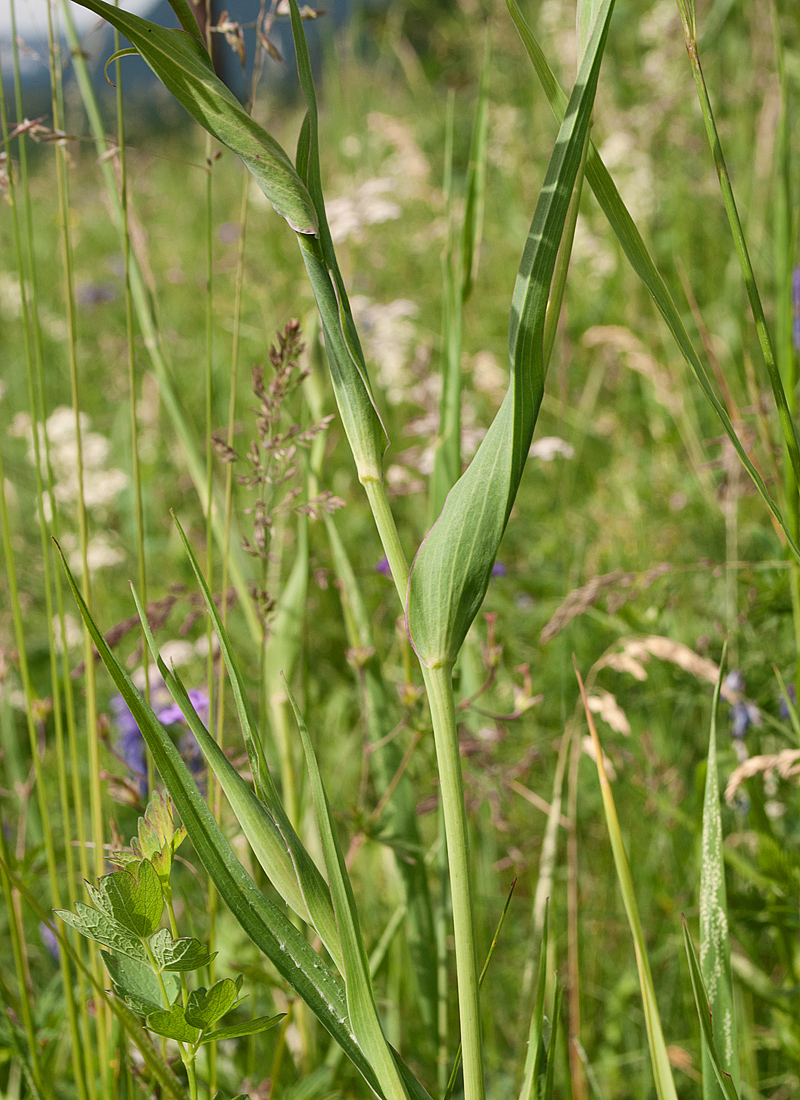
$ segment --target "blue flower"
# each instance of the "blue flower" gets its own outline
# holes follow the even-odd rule
[[[39,921],[39,930],[40,938],[42,942],[55,962],[59,962],[60,958],[60,949],[58,939],[52,929],[45,922]]]
[[[377,563],[375,566],[376,571],[387,577],[391,577],[391,571],[387,557],[383,556]]]
[[[781,718],[787,722],[790,718],[790,711],[786,695],[781,693],[779,708],[779,713]],[[789,684],[787,688],[788,699],[794,708],[796,708],[797,702],[795,684]]]
[[[491,578],[503,578],[507,576],[507,567],[502,561],[495,561],[492,570]]]

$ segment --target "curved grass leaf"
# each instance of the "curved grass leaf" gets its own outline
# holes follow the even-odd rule
[[[176,524],[212,620],[229,675],[241,727],[261,802],[238,774],[200,720],[180,679],[163,665],[136,594],[134,596],[143,626],[160,672],[194,733],[207,760],[214,771],[260,863],[283,898],[299,915],[316,929],[335,962],[341,969],[341,951],[328,887],[314,862],[297,835],[278,796],[262,754],[260,739],[240,668],[233,652],[228,635],[193,551],[177,518]]]
[[[351,1030],[344,991],[341,984],[286,916],[261,893],[236,858],[173,743],[108,646],[86,605],[65,561],[65,571],[78,608],[101,658],[117,688],[134,716],[198,855],[224,901],[249,937],[271,961],[281,975],[305,1002],[378,1094],[383,1093],[375,1073]],[[417,1082],[417,1095],[426,1095]]]
[[[269,1030],[278,1024],[283,1019],[285,1014],[279,1014],[271,1017],[261,1017],[221,1028],[203,1036],[200,1041],[201,1045],[227,1039],[233,1039],[260,1033]]]
[[[287,693],[293,709],[305,753],[317,823],[330,884],[342,951],[348,1012],[355,1036],[373,1068],[388,1100],[406,1100],[407,1095],[390,1048],[383,1033],[377,1011],[366,952],[364,945],[352,887],[336,832],[335,825],[308,730],[294,698],[287,684]]]
[[[544,1005],[546,982],[546,962],[549,927],[548,913],[549,909],[549,898],[545,907],[539,963],[536,998],[532,1014],[527,1047],[526,1058],[519,1100],[538,1100],[539,1090],[539,1079],[542,1072],[542,1056],[546,1054],[543,1043],[544,1023]]]
[[[249,116],[223,82],[216,76],[208,54],[199,39],[185,30],[166,29],[100,0],[78,0],[81,5],[105,19],[126,37],[165,86],[203,127],[223,144],[234,150],[240,157],[278,213],[299,233],[316,235],[317,223],[314,206],[289,157],[278,143]]]
[[[586,178],[630,264],[645,286],[667,325],[683,357],[692,370],[739,458],[764,502],[783,531],[794,556],[800,562],[800,550],[778,507],[769,494],[765,482],[748,455],[734,428],[726,409],[717,396],[704,366],[696,352],[665,282],[658,271],[640,234],[594,144],[590,142],[587,155]],[[567,108],[567,97],[553,73],[542,50],[520,10],[516,0],[506,0],[510,14],[557,120],[561,123]]]
[[[451,667],[488,588],[492,567],[519,486],[543,394],[545,373],[543,342],[548,299],[561,238],[587,135],[614,0],[602,0],[573,92],[550,160],[523,253],[513,295],[509,328],[510,386],[505,398],[470,466],[451,491],[439,517],[418,551],[410,576],[407,605],[407,623],[412,643],[422,662],[429,668]]]
[[[327,221],[321,179],[318,131],[318,115],[313,76],[303,22],[296,0],[290,0],[291,22],[299,79],[307,110],[298,142],[296,163],[298,172],[309,191],[316,210],[319,233],[318,238],[298,236],[305,265],[319,309],[325,341],[325,347],[336,400],[361,481],[380,481],[382,477],[382,453],[387,440],[385,430],[375,405],[361,347]]]

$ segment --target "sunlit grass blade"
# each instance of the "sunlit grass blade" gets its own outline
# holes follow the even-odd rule
[[[731,971],[723,842],[717,762],[716,731],[719,700],[724,671],[725,654],[723,650],[719,676],[713,696],[703,813],[700,895],[700,963],[712,1017],[712,1029],[717,1055],[725,1072],[738,1088],[738,1051]],[[703,1100],[719,1100],[721,1093],[714,1078],[711,1062],[712,1056],[705,1041],[703,1047]]]
[[[379,1079],[387,1100],[405,1100],[407,1094],[379,1020],[359,919],[351,884],[337,835],[333,817],[324,787],[312,743],[302,715],[287,684],[287,690],[303,744],[317,823],[330,884],[332,899],[338,927],[343,961],[348,1012],[355,1036]]]
[[[681,353],[695,375],[705,396],[721,423],[738,457],[747,471],[758,492],[782,529],[795,557],[800,561],[800,549],[779,508],[770,495],[763,478],[754,465],[734,428],[727,410],[717,396],[705,367],[696,352],[665,282],[659,273],[639,232],[595,146],[590,142],[587,155],[586,178],[596,198],[632,267],[644,284],[665,321]],[[546,58],[515,0],[506,0],[512,18],[557,120],[561,123],[567,107],[567,97],[551,70]]]
[[[664,1038],[656,996],[632,879],[611,789],[605,768],[603,753],[580,673],[573,657],[584,708],[594,748],[606,822],[618,880],[634,944],[651,1061],[658,1100],[678,1100]]]
[[[518,1100],[539,1100],[539,1081],[542,1071],[542,1057],[545,1053],[543,1043],[544,1021],[544,1007],[546,984],[547,949],[549,930],[548,911],[550,901],[546,902],[543,922],[536,995],[529,1031],[523,1078]]]
[[[410,575],[407,612],[409,635],[422,662],[429,668],[451,667],[485,594],[496,554],[519,486],[544,390],[545,368],[543,342],[547,304],[560,243],[588,131],[614,0],[604,0],[593,30],[566,115],[549,164],[523,254],[512,300],[508,342],[512,376],[506,397],[467,471],[452,489],[438,519],[419,550]]]
[[[683,917],[683,931],[684,943],[688,959],[694,999],[704,1041],[704,1052],[708,1051],[708,1057],[722,1095],[728,1100],[738,1100],[738,1093],[728,1072],[723,1068],[715,1046],[711,1011],[703,977],[685,917]],[[706,1092],[704,1086],[704,1095],[710,1095]]]
[[[73,595],[103,663],[137,723],[197,853],[222,898],[247,935],[271,961],[281,975],[305,1002],[378,1094],[383,1097],[383,1091],[369,1062],[350,1028],[344,991],[339,980],[324,964],[302,935],[282,912],[260,892],[233,853],[180,755],[149,706],[139,694],[97,627],[65,562],[65,569]]]
[[[287,829],[282,828],[264,802],[260,801],[237,771],[201,721],[181,680],[175,671],[168,668],[160,656],[139,600],[134,591],[134,598],[153,658],[164,681],[186,720],[221,787],[256,857],[273,885],[291,908],[316,930],[337,965],[341,969],[341,954],[329,890],[318,869],[296,837],[291,845],[287,838]]]
[[[780,421],[785,445],[793,471],[795,484],[800,484],[800,434],[789,404],[770,335],[734,194],[698,52],[694,0],[677,0],[685,35],[687,50],[725,207],[757,333]]]

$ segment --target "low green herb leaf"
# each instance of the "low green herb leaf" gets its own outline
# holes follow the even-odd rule
[[[196,939],[185,937],[173,939],[168,929],[161,929],[150,939],[150,947],[160,969],[164,971],[175,972],[191,971],[207,965],[218,953],[209,953],[209,948]]]
[[[132,851],[140,853],[140,857],[150,861],[163,883],[168,881],[174,853],[182,842],[186,835],[185,829],[175,827],[173,820],[171,803],[168,795],[156,789],[151,796],[144,815],[138,821],[138,838],[131,843]]]
[[[283,1019],[285,1014],[280,1014],[272,1017],[263,1017],[218,1029],[213,1032],[202,1037],[201,1043],[205,1044],[225,1039],[233,1039],[263,1032],[273,1028]]]
[[[78,902],[75,913],[63,910],[56,910],[56,914],[67,924],[86,937],[114,951],[143,962],[147,959],[146,951],[140,940],[132,935],[128,930],[104,913]]]
[[[166,29],[100,0],[79,0],[84,7],[105,19],[128,39],[156,75],[182,105],[206,130],[239,155],[272,205],[298,233],[316,235],[317,219],[314,204],[288,156],[279,144],[249,116],[223,82],[216,76],[209,56],[199,39],[185,30]]]
[[[210,989],[200,988],[190,992],[186,1009],[186,1018],[187,1022],[201,1029],[206,1029],[234,1008],[238,1003],[238,987],[234,981],[226,978],[215,983]]]
[[[139,864],[103,877],[98,881],[98,890],[105,898],[115,920],[132,934],[147,938],[158,929],[164,906],[164,898],[161,882],[151,862],[145,858]]]
[[[114,991],[124,998],[135,1010],[144,1016],[155,1010],[166,1008],[174,1002],[180,992],[180,982],[173,974],[166,974],[161,978],[169,1001],[165,1005],[158,976],[150,965],[117,953],[101,952],[105,964],[114,984]]]
[[[188,1023],[185,1017],[185,1011],[182,1005],[176,1004],[168,1010],[160,1010],[149,1014],[146,1019],[147,1028],[157,1034],[181,1042],[196,1044],[200,1037],[201,1029]]]

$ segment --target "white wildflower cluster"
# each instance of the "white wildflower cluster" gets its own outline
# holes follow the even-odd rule
[[[56,504],[68,513],[75,510],[79,501],[78,458],[78,438],[74,409],[59,405],[43,424],[38,423],[40,456],[43,460],[46,442],[54,478],[53,495]],[[128,485],[128,476],[123,470],[108,465],[110,442],[105,436],[91,430],[89,417],[83,411],[79,415],[81,453],[83,469],[82,487],[84,504],[88,512],[102,521],[118,496]],[[124,555],[110,534],[100,532],[91,539],[87,548],[87,562],[90,573],[115,565],[124,560]],[[35,463],[34,440],[31,419],[27,413],[21,412],[15,416],[9,431],[10,436],[27,440],[29,462]],[[61,540],[72,567],[79,571],[82,567],[82,557],[73,534],[67,532]],[[45,514],[48,519],[52,518],[52,502],[45,493]]]
[[[365,296],[355,295],[350,299],[354,318],[364,340],[364,348],[368,361],[377,367],[377,378],[389,401],[394,404],[409,399],[409,388],[415,379],[409,365],[413,362],[416,343],[416,330],[414,322],[419,313],[419,306],[407,299],[397,299],[386,304],[377,303]]]
[[[351,194],[336,198],[326,203],[326,212],[333,242],[339,244],[350,238],[359,241],[363,239],[365,227],[400,218],[402,210],[398,203],[385,196],[394,190],[395,184],[391,177],[381,177],[367,180],[358,187]]]
[[[364,181],[344,195],[330,199],[326,204],[326,212],[334,244],[340,244],[348,240],[363,241],[367,227],[399,219],[402,214],[401,201],[411,198],[428,198],[430,166],[419,147],[409,126],[400,120],[378,112],[372,112],[367,119],[367,140],[384,155],[381,167],[381,175]],[[349,157],[359,156],[362,150],[363,139],[350,134],[342,143],[342,151]]]

